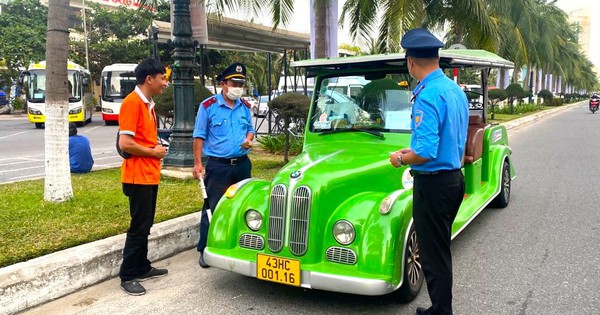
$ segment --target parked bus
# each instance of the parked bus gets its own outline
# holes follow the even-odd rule
[[[136,81],[134,70],[137,65],[135,64],[127,64],[119,63],[106,66],[102,71],[101,98],[102,118],[105,122],[105,125],[118,124],[118,120],[121,103],[125,97],[135,89]]]
[[[92,121],[92,116],[94,108],[92,100],[91,79],[89,71],[83,67],[75,63],[68,61],[67,68],[69,96],[69,113],[68,118],[69,122],[74,122],[81,127]],[[23,72],[23,80],[27,82],[27,91],[26,95],[29,121],[35,124],[36,128],[43,128],[46,119],[45,114],[45,86],[47,77],[46,74],[46,60],[29,65],[28,71]]]

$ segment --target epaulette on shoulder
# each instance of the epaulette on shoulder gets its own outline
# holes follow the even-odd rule
[[[213,97],[211,97],[202,102],[202,106],[205,108],[207,108],[211,106],[212,104],[216,103],[216,99],[213,95]]]
[[[251,105],[247,100],[242,98],[241,100],[244,105],[250,109],[251,109]]]

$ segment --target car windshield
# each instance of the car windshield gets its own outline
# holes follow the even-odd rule
[[[412,91],[404,84],[399,84],[405,79],[402,75],[392,74],[371,80],[364,76],[329,77],[321,81],[313,106],[310,124],[311,132],[321,132],[348,129],[371,129],[392,132],[410,132],[411,126],[411,112],[412,108],[411,97]]]

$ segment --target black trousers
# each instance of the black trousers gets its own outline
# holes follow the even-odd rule
[[[123,261],[120,270],[119,275],[122,281],[129,281],[147,273],[151,268],[150,262],[147,257],[148,251],[148,238],[154,219],[157,199],[158,185],[147,185],[129,184],[123,183],[123,192],[129,199],[131,221],[127,232],[126,239],[123,251]]]
[[[207,214],[207,209],[211,209],[213,214],[217,204],[229,186],[243,180],[251,177],[251,170],[252,166],[249,158],[247,158],[234,165],[224,162],[212,160],[208,159],[205,169],[205,175],[204,179],[207,192],[207,202],[204,203],[200,222],[200,234],[197,249],[199,252],[203,252],[206,246],[209,227],[210,225]]]
[[[417,175],[414,179],[413,202],[413,215],[415,227],[418,238],[421,261],[432,305],[429,310],[431,314],[452,314],[452,287],[453,283],[452,272],[452,260],[450,247],[451,237],[451,228],[464,196],[465,187],[464,176],[459,170],[431,175]]]

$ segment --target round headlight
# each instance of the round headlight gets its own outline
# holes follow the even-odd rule
[[[354,241],[355,237],[355,231],[353,225],[349,222],[345,220],[340,220],[334,224],[333,229],[333,235],[337,242],[343,245],[349,245]]]
[[[254,231],[258,231],[261,228],[262,224],[262,216],[258,211],[254,210],[250,210],[246,212],[245,218],[247,225],[250,229]]]

